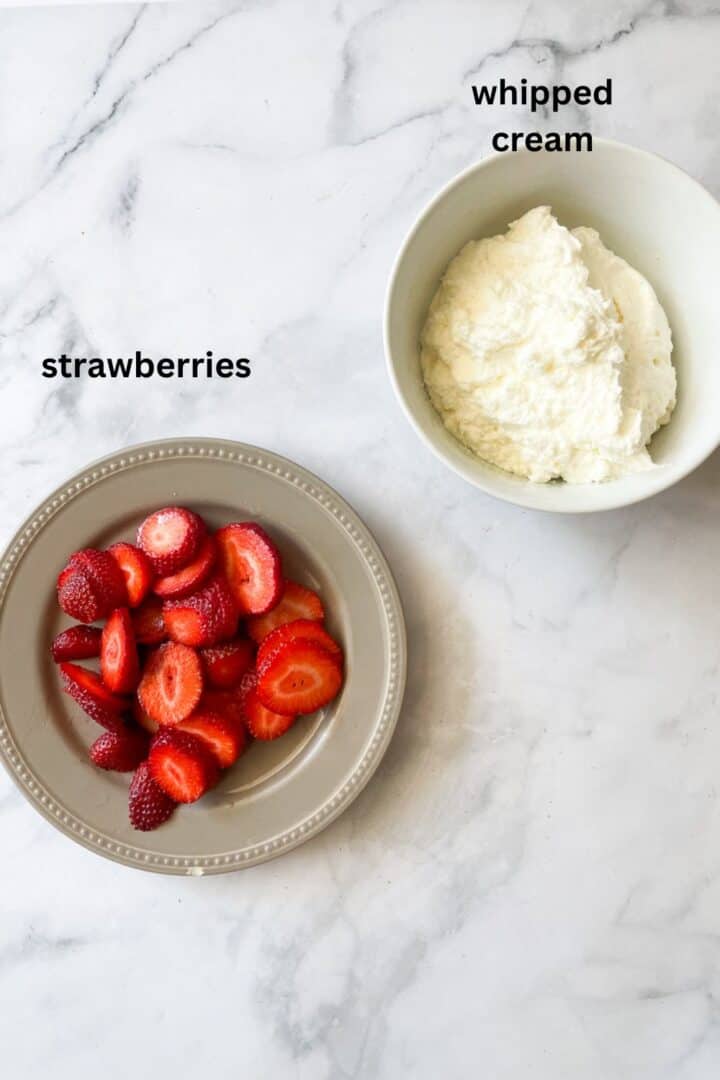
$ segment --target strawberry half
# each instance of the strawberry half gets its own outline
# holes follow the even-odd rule
[[[113,558],[107,552],[89,548],[74,553],[70,558],[67,566],[58,579],[58,600],[61,607],[68,615],[85,623],[90,623],[106,616],[116,607],[124,606],[128,601],[123,575]]]
[[[198,553],[192,562],[177,573],[158,579],[153,586],[153,590],[157,596],[165,599],[185,597],[195,591],[206,581],[210,574],[216,559],[216,546],[213,537],[208,534],[201,543]]]
[[[137,535],[137,544],[147,556],[158,576],[165,576],[174,574],[192,561],[196,555],[206,531],[204,523],[198,515],[186,508],[173,506],[161,509],[148,516],[140,525]]]
[[[235,762],[245,748],[247,738],[244,725],[235,723],[218,714],[199,711],[175,726],[173,730],[182,730],[200,738],[214,756],[220,768],[227,768]]]
[[[220,562],[241,615],[260,615],[272,609],[279,601],[282,591],[282,572],[280,555],[272,540],[260,526],[252,522],[229,524],[216,533]]]
[[[311,713],[328,704],[339,692],[343,679],[341,668],[336,658],[318,643],[310,640],[297,639],[289,642],[272,654],[258,670],[257,692],[261,702],[273,712],[291,715]]]
[[[167,821],[174,811],[176,804],[153,779],[147,762],[142,762],[138,767],[131,783],[129,793],[129,819],[134,828],[141,831],[150,831]]]
[[[85,623],[91,623],[106,616],[111,610],[128,602],[123,576],[117,565],[107,552],[88,548],[73,554],[57,580],[58,601],[62,609],[71,617]]]
[[[216,576],[200,590],[183,599],[165,601],[163,611],[166,630],[171,640],[195,647],[209,646],[232,637],[236,632],[238,620],[237,608],[227,585],[222,577]]]
[[[112,692],[121,694],[132,693],[137,686],[140,676],[138,654],[128,608],[118,608],[110,616],[102,632],[100,663],[103,682]]]
[[[276,713],[265,707],[258,696],[257,689],[254,684],[249,684],[243,695],[243,705],[245,722],[250,733],[254,738],[263,741],[270,741],[277,738],[286,733],[296,720],[296,715],[280,714]]]
[[[121,715],[129,709],[129,701],[112,693],[104,684],[99,676],[94,672],[70,662],[62,662],[59,666],[64,689],[89,716],[102,726],[112,731],[124,730],[124,722]]]
[[[52,656],[56,663],[69,660],[85,659],[99,656],[101,643],[101,629],[85,625],[75,625],[61,632],[54,639],[52,645]]]
[[[149,739],[145,732],[127,728],[119,732],[108,731],[99,737],[90,747],[89,754],[91,761],[97,766],[106,770],[122,772],[134,771],[145,758],[148,751]]]
[[[183,803],[195,802],[210,789],[219,777],[219,767],[212,753],[208,750],[205,742],[196,735],[171,728],[159,733],[152,742],[148,763],[152,777],[168,796],[176,802]]]
[[[237,685],[248,670],[253,666],[255,658],[255,645],[248,639],[242,637],[227,643],[201,649],[200,655],[207,684],[218,689],[229,689]]]
[[[193,649],[181,644],[168,643],[159,647],[148,659],[138,688],[138,700],[149,717],[161,725],[171,725],[184,719],[194,711],[202,693],[203,681],[200,660]]]
[[[268,614],[247,619],[248,634],[259,644],[272,630],[281,625],[301,619],[320,621],[324,620],[324,609],[320,597],[312,590],[286,579],[280,602]]]
[[[107,551],[115,561],[123,575],[127,592],[129,606],[134,608],[140,605],[150,590],[155,576],[153,568],[148,558],[139,548],[132,544],[124,542],[120,542],[110,546]]]
[[[314,640],[324,647],[342,664],[343,655],[340,647],[319,622],[307,619],[301,619],[288,623],[282,624],[264,638],[258,650],[256,664],[259,669],[272,653],[288,642],[297,639]]]
[[[154,596],[149,596],[140,607],[134,610],[131,614],[136,643],[146,645],[155,645],[166,641],[168,637],[164,622],[162,602]]]

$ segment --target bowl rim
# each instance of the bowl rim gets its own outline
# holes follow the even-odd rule
[[[519,477],[518,493],[516,497],[499,491],[472,467],[453,460],[423,428],[412,410],[400,385],[390,342],[390,319],[398,273],[411,244],[437,206],[471,175],[491,167],[508,156],[504,153],[495,152],[467,166],[443,185],[419,211],[407,232],[393,261],[385,292],[383,318],[383,340],[387,372],[396,397],[406,417],[421,440],[444,465],[469,483],[489,495],[510,504],[542,512],[573,514],[600,512],[620,508],[641,502],[673,486],[698,468],[720,445],[720,425],[715,436],[699,447],[682,469],[669,475],[663,468],[642,475],[655,478],[641,490],[628,494],[612,493],[615,489],[614,482],[570,486],[576,491],[593,490],[593,505],[565,506],[551,500],[547,506],[540,506],[530,494],[524,495],[523,480]],[[702,197],[720,212],[720,201],[698,180],[679,165],[660,154],[618,140],[593,135],[593,143],[610,150],[634,155],[658,162],[691,183]],[[478,458],[477,464],[504,477],[514,476]],[[559,492],[565,485],[535,484],[532,490]],[[524,149],[513,154],[519,160],[528,155],[537,158],[540,153]],[[464,444],[455,440],[460,448]]]

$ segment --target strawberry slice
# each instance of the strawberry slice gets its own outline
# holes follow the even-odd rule
[[[101,672],[103,681],[111,692],[122,694],[132,693],[137,686],[140,676],[139,661],[131,619],[127,608],[118,608],[110,616],[102,632],[100,659]]]
[[[296,720],[296,715],[277,714],[265,707],[258,696],[256,685],[254,683],[248,685],[243,695],[243,705],[245,722],[250,733],[254,738],[264,741],[270,741],[277,738],[286,733]]]
[[[94,672],[70,662],[62,662],[59,666],[64,689],[89,716],[102,726],[112,731],[124,730],[124,722],[121,715],[129,709],[129,701],[112,693],[104,684],[99,676]]]
[[[218,689],[228,689],[237,685],[248,670],[253,666],[255,658],[255,645],[247,638],[238,638],[233,641],[220,645],[201,649],[200,654],[207,684]]]
[[[245,725],[245,716],[239,691],[225,691],[209,689],[204,691],[198,707],[198,711],[218,714],[234,726]]]
[[[188,718],[175,726],[174,730],[182,730],[200,738],[214,756],[221,768],[227,768],[235,762],[245,748],[247,738],[244,724],[233,723],[221,715],[214,713],[197,711]]]
[[[70,627],[57,635],[52,644],[52,656],[56,663],[68,660],[84,659],[99,656],[101,641],[101,629],[83,624]]]
[[[134,771],[137,767],[147,756],[149,740],[145,732],[127,728],[119,732],[108,731],[99,737],[90,747],[89,754],[91,761],[97,766],[106,770],[122,772]]]
[[[129,819],[134,828],[141,831],[150,831],[167,821],[174,811],[176,804],[153,779],[147,762],[142,762],[137,768],[130,786],[129,795]]]
[[[202,671],[199,658],[193,649],[181,644],[168,643],[159,647],[148,659],[138,688],[138,699],[145,712],[160,725],[171,725],[188,717],[194,710],[201,696],[203,685]]]
[[[130,614],[137,644],[150,645],[155,645],[166,641],[168,637],[164,622],[162,602],[156,597],[151,595],[136,609]]]
[[[265,637],[258,649],[256,665],[259,669],[266,659],[275,651],[289,641],[299,639],[312,640],[316,641],[330,652],[342,665],[343,655],[340,647],[319,622],[307,619],[302,619],[287,623],[278,627]]]
[[[129,607],[134,608],[140,605],[148,593],[152,585],[155,574],[149,559],[139,548],[132,544],[124,542],[119,542],[108,547],[108,552],[116,562],[123,575],[127,592]]]
[[[241,615],[260,615],[270,610],[277,604],[282,592],[282,570],[279,552],[267,533],[255,522],[229,524],[216,533],[220,562]]]
[[[320,621],[324,620],[324,609],[320,597],[312,590],[286,579],[282,596],[277,606],[267,614],[247,619],[247,632],[258,644],[273,630],[280,625],[301,619]]]
[[[219,767],[213,755],[208,749],[206,743],[196,735],[170,728],[159,733],[152,742],[148,763],[152,777],[170,798],[179,803],[191,803],[197,801],[219,778]]]
[[[124,606],[128,601],[123,575],[112,557],[107,552],[89,548],[74,553],[58,579],[58,600],[61,607],[68,615],[84,623],[90,623],[106,616],[116,607]]]
[[[161,509],[148,516],[140,525],[137,535],[137,544],[147,556],[158,576],[173,575],[194,560],[203,537],[206,531],[204,523],[198,515],[183,507],[172,506]]]
[[[310,640],[297,639],[289,642],[272,654],[258,670],[257,692],[261,702],[274,712],[291,715],[311,713],[328,704],[339,692],[343,679],[342,672],[336,658],[318,643]]]
[[[216,545],[212,536],[208,535],[202,541],[198,552],[193,561],[177,573],[158,579],[152,588],[156,595],[164,599],[185,597],[198,589],[208,578],[214,565],[216,557]]]
[[[165,601],[163,611],[166,630],[171,640],[195,647],[209,646],[232,637],[237,630],[238,614],[234,600],[224,579],[218,575],[211,579],[202,589],[183,599]]]

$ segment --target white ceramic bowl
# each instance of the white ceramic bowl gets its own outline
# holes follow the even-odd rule
[[[451,469],[486,492],[519,505],[551,511],[584,512],[610,509],[637,502],[672,485],[699,465],[720,444],[720,206],[702,186],[676,166],[653,154],[614,141],[595,139],[592,153],[519,152],[493,156],[468,169],[441,191],[420,216],[401,249],[388,288],[385,317],[385,347],[391,378],[400,402],[418,434]],[[656,469],[600,484],[532,483],[502,471],[478,459],[446,430],[425,391],[419,360],[419,338],[431,299],[448,264],[468,240],[495,235],[532,207],[548,203],[561,223],[571,228],[584,224],[596,228],[606,244],[647,277],[654,287],[670,321],[674,343],[673,358],[678,377],[678,402],[670,423],[654,436],[650,448]]]

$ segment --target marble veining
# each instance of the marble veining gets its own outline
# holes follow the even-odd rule
[[[148,438],[211,435],[265,445],[317,472],[353,503],[379,541],[397,577],[407,616],[410,662],[405,708],[383,765],[354,805],[321,835],[274,862],[228,877],[185,880],[142,874],[97,858],[56,833],[1,776],[0,1039],[6,1075],[26,1079],[206,1073],[306,1080],[465,1080],[714,1080],[720,1071],[720,806],[718,456],[677,487],[636,508],[584,518],[544,516],[494,502],[447,473],[416,439],[394,401],[384,370],[380,321],[386,279],[399,243],[418,210],[441,184],[485,153],[496,128],[587,129],[663,153],[720,195],[717,0],[473,0],[200,0],[194,3],[1,9],[0,14],[0,536],[4,544],[37,502],[90,459]],[[39,367],[45,355],[131,355],[138,347],[153,355],[201,355],[207,348],[253,358],[253,376],[231,388],[217,381],[44,380]],[[475,108],[469,86],[500,78],[592,83],[612,76],[616,103],[528,117],[522,108]]]

